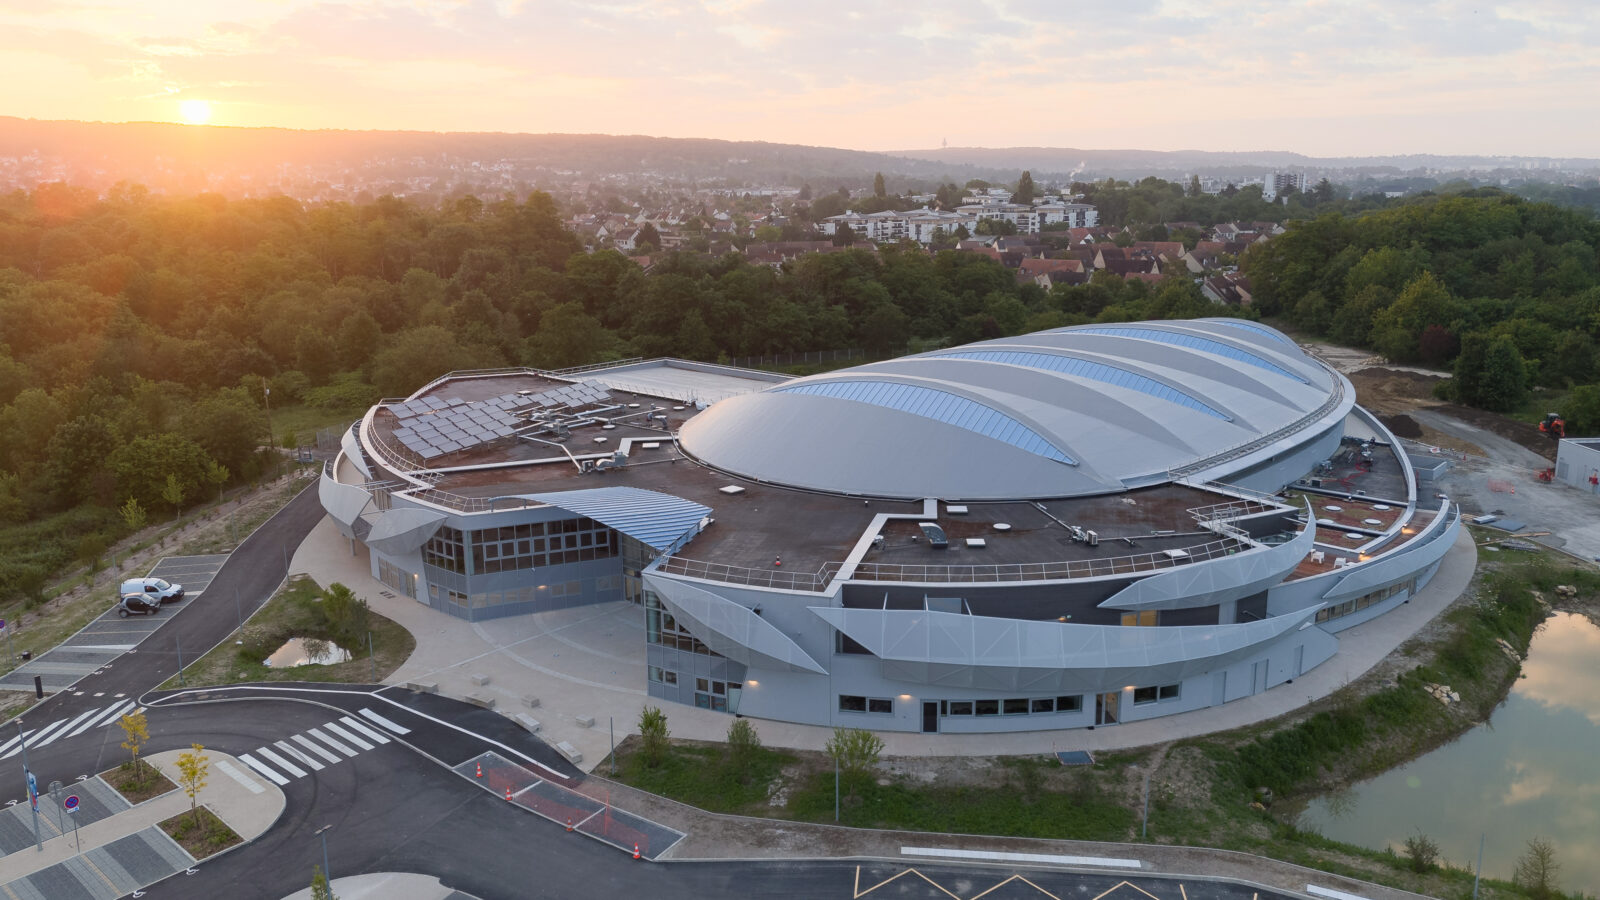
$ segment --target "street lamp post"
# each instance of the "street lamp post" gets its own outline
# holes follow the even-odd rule
[[[321,837],[324,860],[323,871],[324,877],[328,884],[331,893],[332,878],[329,866],[326,832],[333,827],[330,823],[316,830],[313,834]]]

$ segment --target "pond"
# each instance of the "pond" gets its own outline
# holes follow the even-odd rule
[[[1438,843],[1444,860],[1472,868],[1483,835],[1483,874],[1509,879],[1529,839],[1542,836],[1556,846],[1559,885],[1567,891],[1600,892],[1600,717],[1600,627],[1581,615],[1558,613],[1547,619],[1535,633],[1520,679],[1490,720],[1448,745],[1335,796],[1317,799],[1303,812],[1298,823],[1331,838],[1377,849],[1390,846],[1401,852],[1405,838],[1420,831]]]
[[[302,638],[290,638],[277,650],[264,660],[264,665],[274,668],[288,668],[311,664],[322,665],[344,662],[351,659],[351,653],[330,641]]]

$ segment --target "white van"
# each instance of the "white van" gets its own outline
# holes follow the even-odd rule
[[[119,591],[120,595],[140,594],[163,603],[177,602],[184,598],[184,590],[182,585],[170,583],[164,579],[153,577],[126,580],[122,583]]]

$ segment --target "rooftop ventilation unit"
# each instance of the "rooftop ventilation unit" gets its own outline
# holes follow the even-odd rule
[[[919,527],[928,540],[930,545],[934,549],[946,549],[948,545],[948,539],[944,531],[938,524],[931,522],[921,522]]]

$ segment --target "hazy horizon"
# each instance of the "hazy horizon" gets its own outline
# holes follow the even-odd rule
[[[45,120],[182,122],[301,129],[647,135],[788,143],[882,152],[951,147],[1246,151],[1279,150],[1314,156],[1483,155],[1600,156],[1592,135],[1569,126],[1600,114],[1600,95],[1576,87],[1600,81],[1600,10],[1576,0],[1533,0],[1513,8],[1481,8],[1453,2],[1404,5],[1328,0],[1267,4],[1242,0],[1148,0],[1077,10],[1040,0],[863,6],[837,3],[796,7],[757,0],[588,4],[543,0],[418,0],[409,4],[244,0],[223,10],[196,2],[81,4],[0,0],[0,71],[10,83],[28,86],[0,105],[0,114]]]

